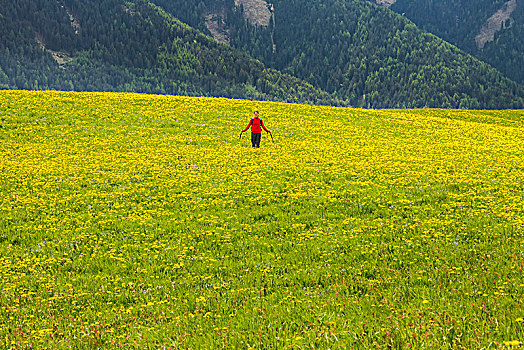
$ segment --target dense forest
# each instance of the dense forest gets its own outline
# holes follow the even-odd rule
[[[182,23],[147,1],[124,2],[119,0],[27,0],[14,2],[2,0],[0,23],[0,88],[77,90],[88,91],[131,91],[188,95],[209,95],[326,104],[341,104],[342,102],[298,79],[271,69],[266,69],[263,64],[240,51],[218,43],[200,32]]]
[[[186,8],[184,0],[152,0],[194,27],[204,28],[203,16],[223,6],[219,11],[230,30],[230,42],[232,46],[248,53],[268,66],[305,80],[354,106],[375,107],[396,107],[515,108],[523,106],[524,89],[489,66],[435,36],[422,31],[407,19],[387,9],[365,1],[326,0],[313,2],[306,0],[273,0],[275,19],[266,26],[253,26],[242,15],[242,8],[220,0],[189,0]],[[274,52],[271,39],[272,35],[276,46]]]
[[[482,48],[478,47],[475,39],[490,17],[509,4],[508,0],[484,0],[466,1],[444,0],[435,1],[431,0],[398,0],[391,7],[391,9],[409,18],[419,27],[438,36],[481,59],[495,67],[508,77],[520,83],[524,83],[524,7],[521,2],[517,3],[508,19],[502,22],[499,30],[492,41],[488,41]]]
[[[265,26],[255,26],[245,17],[243,6],[235,6],[235,0],[21,0],[16,2],[0,0],[0,88],[80,90],[85,91],[135,91],[139,92],[236,97],[322,104],[380,107],[512,108],[524,108],[524,88],[505,77],[493,68],[433,35],[418,29],[412,22],[390,10],[362,0],[327,0],[319,1],[297,0],[273,0],[275,17]],[[204,18],[210,14],[219,16],[228,30],[230,46],[219,43],[211,38]]]

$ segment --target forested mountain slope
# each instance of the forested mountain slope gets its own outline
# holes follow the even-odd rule
[[[522,86],[511,81],[489,66],[442,40],[417,28],[412,22],[388,9],[366,1],[332,0],[315,1],[301,0],[272,0],[274,19],[266,26],[251,26],[235,1],[203,0],[152,0],[189,23],[205,31],[205,17],[214,12],[227,26],[230,44],[247,52],[263,61],[266,65],[303,79],[353,105],[371,107],[426,107],[505,108],[522,107],[524,94]]]
[[[262,63],[237,50],[221,44],[179,21],[148,1],[96,0],[0,0],[0,88],[123,91],[131,91],[188,95],[207,95],[264,99],[325,104],[339,104],[338,100],[298,79],[264,67]]]
[[[414,22],[420,27],[439,36],[492,65],[510,78],[520,83],[524,83],[524,2],[515,0],[485,0],[465,1],[443,0],[436,1],[428,0],[397,0],[390,8],[398,13],[403,14]]]
[[[419,29],[407,19],[384,7],[362,0],[275,0],[270,4],[262,0],[26,0],[14,1],[0,0],[0,88],[126,91],[188,95],[207,95],[374,107],[449,107],[472,108],[524,108],[524,88],[487,65],[438,38]],[[232,47],[220,44],[202,33],[211,34],[210,28],[219,32]],[[259,22],[253,9],[258,7],[264,10],[264,20]],[[176,18],[183,20],[194,28],[180,22]]]

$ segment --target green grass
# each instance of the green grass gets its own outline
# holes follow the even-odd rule
[[[524,186],[524,115],[523,111],[362,110],[233,100],[102,93],[96,94],[3,91],[0,100],[0,347],[11,348],[297,348],[489,348],[511,346],[523,338]],[[247,134],[239,143],[238,136],[256,108],[275,138],[275,144],[264,134],[261,149],[251,149]]]

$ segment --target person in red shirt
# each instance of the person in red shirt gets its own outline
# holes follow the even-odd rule
[[[254,118],[251,119],[249,123],[245,129],[241,131],[241,134],[246,131],[251,127],[251,137],[252,147],[256,147],[258,148],[260,147],[261,135],[261,128],[263,128],[267,133],[271,133],[264,125],[263,121],[259,117],[259,113],[258,111],[254,111]]]

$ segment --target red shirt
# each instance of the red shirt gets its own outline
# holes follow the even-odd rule
[[[252,127],[251,129],[252,133],[261,133],[261,127],[267,132],[269,132],[269,130],[265,127],[263,122],[261,118],[255,117],[257,118],[252,118],[247,126],[243,131],[244,132],[248,130],[250,126]]]

